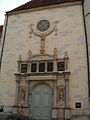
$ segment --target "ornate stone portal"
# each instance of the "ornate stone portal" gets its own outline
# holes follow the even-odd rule
[[[39,55],[33,56],[33,54],[30,58],[30,55],[26,61],[21,60],[18,60],[18,72],[15,74],[16,78],[16,103],[14,108],[15,108],[16,112],[23,114],[30,115],[31,109],[32,91],[35,86],[40,84],[44,84],[49,86],[52,92],[52,99],[51,104],[53,101],[52,112],[52,118],[58,118],[60,114],[60,110],[63,108],[69,107],[69,77],[70,73],[67,69],[67,66],[66,66],[68,59],[67,59],[64,57],[61,59],[58,58],[53,55],[43,54],[45,55]],[[39,64],[42,64],[40,63],[45,63],[45,70],[44,72],[40,72],[39,69]],[[64,70],[61,69],[61,71],[58,71],[57,66],[58,63],[64,63]],[[53,70],[49,72],[47,68],[48,67],[48,63],[49,63],[52,62],[53,64]],[[35,63],[36,63],[38,67],[37,67],[35,72],[32,72],[32,64]],[[22,65],[26,65],[27,63],[27,72],[22,72],[22,68],[23,69]],[[62,115],[62,112],[61,113]]]
[[[41,45],[40,54],[38,55],[32,55],[32,53],[30,49],[28,52],[28,59],[24,60],[23,61],[21,55],[19,55],[18,64],[18,72],[15,74],[16,78],[16,97],[15,101],[14,112],[17,113],[28,115],[32,114],[32,107],[31,109],[32,103],[32,93],[34,88],[39,85],[46,85],[50,88],[51,92],[51,100],[50,102],[51,106],[50,119],[58,119],[62,117],[63,120],[64,118],[64,109],[68,107],[69,109],[69,79],[70,73],[68,70],[68,62],[69,58],[67,54],[67,52],[65,52],[65,54],[63,58],[58,58],[57,49],[58,48],[54,48],[54,50],[53,55],[45,54],[45,50],[44,45],[46,32],[44,35],[44,33],[40,35],[41,39]],[[30,34],[33,33],[38,36],[38,33],[37,35],[31,27],[31,31]],[[53,31],[54,31],[56,27],[56,22],[55,25]],[[51,32],[47,34],[49,34],[52,32],[50,31]],[[42,99],[41,97],[40,99]]]

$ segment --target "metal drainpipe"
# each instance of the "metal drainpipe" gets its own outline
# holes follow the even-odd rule
[[[8,14],[6,12],[6,17],[5,28],[4,33],[2,46],[1,50],[0,61],[0,72],[1,70],[1,66],[3,53],[5,40],[7,27],[8,19]]]
[[[89,62],[89,57],[88,44],[87,35],[86,24],[85,19],[84,8],[84,4],[85,0],[83,0],[82,5],[83,16],[84,26],[85,33],[86,41],[86,45],[87,57],[87,63],[88,75],[88,89],[89,87],[88,91],[89,95],[88,95],[90,99],[90,76],[89,71],[90,73],[89,66],[90,63]]]

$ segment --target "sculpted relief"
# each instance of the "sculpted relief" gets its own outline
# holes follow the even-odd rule
[[[24,101],[25,99],[25,87],[23,86],[20,88],[19,95],[20,100]]]
[[[63,86],[59,86],[57,89],[58,93],[57,98],[59,103],[60,102],[64,102],[65,100],[65,87]]]

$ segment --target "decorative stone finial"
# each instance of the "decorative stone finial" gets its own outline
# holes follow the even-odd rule
[[[68,54],[66,50],[65,53],[64,59],[66,60],[69,60]]]
[[[68,70],[68,62],[69,58],[66,50],[65,53],[64,59],[65,63],[65,70]]]
[[[57,48],[54,48],[54,56],[58,57],[57,56]]]
[[[18,60],[21,61],[21,54],[19,54]]]
[[[32,53],[30,49],[28,52],[28,57],[29,59],[32,55]]]

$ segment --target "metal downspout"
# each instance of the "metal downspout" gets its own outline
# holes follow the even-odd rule
[[[86,24],[85,20],[84,7],[84,1],[86,0],[83,0],[82,5],[83,16],[84,26],[85,33],[86,41],[86,45],[87,57],[87,63],[88,75],[88,96],[90,99],[90,76],[89,63],[90,65],[89,61],[89,57],[88,44],[87,35]]]

